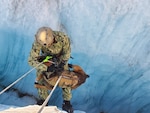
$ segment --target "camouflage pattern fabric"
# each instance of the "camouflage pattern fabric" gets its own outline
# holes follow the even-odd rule
[[[38,65],[40,63],[37,61],[37,57],[41,55],[54,55],[58,57],[60,62],[58,63],[65,62],[63,61],[67,62],[69,60],[71,51],[70,45],[70,41],[67,35],[62,32],[57,31],[53,31],[54,41],[54,42],[50,47],[46,48],[46,47],[41,45],[35,40],[32,46],[28,60],[29,65],[30,65],[34,67]],[[71,92],[71,88],[64,88],[63,91],[63,96],[64,100],[70,100],[72,96]],[[48,95],[48,90],[38,88],[38,93],[40,98],[45,100]],[[37,77],[42,74],[43,71],[47,71],[47,66],[43,64],[41,64],[41,65],[37,67]],[[64,67],[65,70],[68,70],[68,66],[66,62],[66,65]],[[43,81],[38,81],[38,83],[43,84]]]

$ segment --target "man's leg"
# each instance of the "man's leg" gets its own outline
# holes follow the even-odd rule
[[[71,88],[67,87],[69,88],[62,88],[63,100],[64,98],[63,102],[62,109],[68,112],[69,113],[73,113],[73,109],[71,104],[70,101],[72,97]]]
[[[47,89],[39,88],[37,88],[39,97],[39,100],[37,102],[38,105],[42,105],[45,100],[49,94]],[[37,78],[37,83],[41,85],[44,85],[43,80],[43,79],[38,80]],[[37,75],[36,73],[38,79],[39,76],[39,79],[42,74],[42,72],[41,71],[37,71]]]

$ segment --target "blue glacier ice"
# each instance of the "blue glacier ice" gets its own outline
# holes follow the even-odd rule
[[[48,26],[55,30],[60,30],[68,34],[72,43],[72,57],[75,58],[68,61],[71,63],[80,65],[90,76],[84,84],[78,88],[72,91],[73,97],[71,101],[75,109],[85,111],[88,113],[98,113],[102,112],[107,113],[150,113],[150,33],[150,0],[105,0],[1,0],[0,3],[0,74],[0,89],[6,87],[32,68],[28,65],[27,61],[32,43],[34,40],[34,36],[38,28],[44,26]],[[12,87],[16,89],[20,92],[28,94],[37,97],[37,92],[34,87],[35,71],[33,72]],[[16,97],[12,96],[12,93],[6,91],[4,94],[0,95],[0,104],[11,104],[15,106],[18,100],[21,101]],[[57,88],[50,100],[49,104],[61,107],[62,100],[61,93],[61,89]],[[22,99],[22,104],[20,106],[26,105],[34,103],[34,98],[33,101]]]

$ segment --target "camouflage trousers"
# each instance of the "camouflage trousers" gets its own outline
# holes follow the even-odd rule
[[[62,88],[62,96],[64,100],[69,100],[67,101],[71,100],[72,97],[71,88],[69,87],[65,88]],[[41,88],[37,88],[39,97],[40,99],[45,100],[49,94],[49,91],[47,89]],[[42,71],[41,70],[37,70],[37,73],[36,74],[38,79],[38,75],[39,77],[42,73]],[[44,85],[43,81],[44,82],[42,79],[36,82],[40,83],[38,84]]]

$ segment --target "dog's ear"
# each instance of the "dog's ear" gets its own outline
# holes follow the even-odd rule
[[[73,65],[72,64],[68,64],[68,67],[71,68],[72,68]]]
[[[86,74],[87,78],[91,77],[90,76]]]

